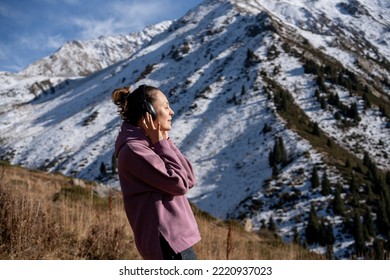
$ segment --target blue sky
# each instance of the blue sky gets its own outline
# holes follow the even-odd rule
[[[54,52],[65,42],[71,40],[81,40],[96,39],[102,35],[126,34],[142,30],[145,26],[158,23],[165,20],[171,20],[180,18],[190,9],[200,4],[203,0],[1,0],[0,5],[0,71],[16,72],[24,68],[29,64]]]

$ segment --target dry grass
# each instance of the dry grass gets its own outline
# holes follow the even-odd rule
[[[122,198],[120,192],[114,192],[107,198],[99,197],[94,191],[94,183],[86,183],[85,187],[75,186],[70,184],[71,179],[58,174],[48,174],[7,165],[3,163],[0,166],[0,259],[21,259],[25,260],[44,259],[66,260],[79,259],[141,259],[135,247],[133,236],[122,205]],[[200,259],[319,259],[323,257],[312,253],[296,245],[289,245],[283,243],[271,233],[261,235],[245,232],[242,226],[232,222],[226,223],[216,219],[194,208],[203,240],[194,247]]]

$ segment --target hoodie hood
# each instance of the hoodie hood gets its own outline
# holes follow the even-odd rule
[[[119,152],[124,145],[130,142],[135,140],[138,142],[144,142],[145,145],[150,146],[150,142],[149,139],[142,129],[138,127],[134,126],[129,123],[125,121],[121,124],[121,128],[115,143],[115,156],[118,157]]]

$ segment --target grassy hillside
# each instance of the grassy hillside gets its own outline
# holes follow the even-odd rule
[[[117,191],[110,191],[107,196],[99,196],[96,191],[97,187],[94,182],[82,182],[57,174],[49,174],[13,166],[0,161],[0,259],[134,259],[142,259],[136,250],[131,229],[126,218],[122,203],[121,193]],[[294,244],[285,244],[272,233],[265,230],[260,233],[246,232],[241,225],[234,222],[223,222],[193,207],[201,231],[202,241],[195,246],[199,259],[321,259],[324,258]]]

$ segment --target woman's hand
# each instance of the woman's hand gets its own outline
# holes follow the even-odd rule
[[[157,128],[155,125],[151,115],[148,113],[146,113],[146,117],[143,117],[142,121],[141,122],[141,127],[146,134],[148,136],[152,143],[154,145],[160,141],[166,139],[167,135],[167,133],[163,131],[161,131],[161,126],[159,122],[157,124]]]

